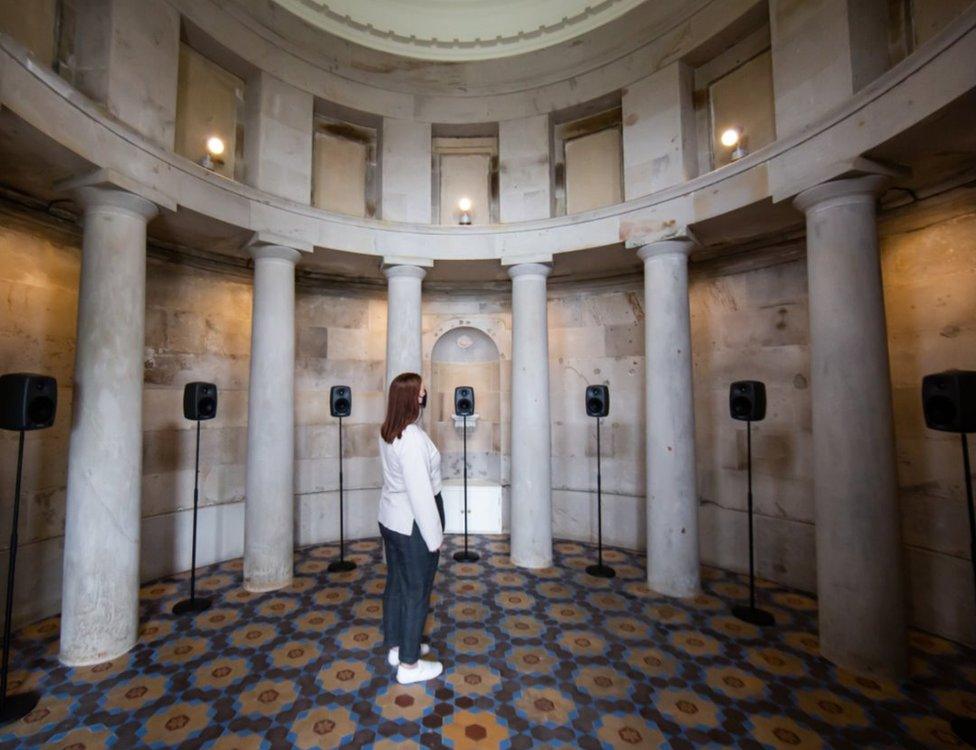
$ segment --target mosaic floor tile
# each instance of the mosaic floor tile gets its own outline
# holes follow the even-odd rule
[[[169,612],[187,588],[186,574],[146,584],[141,590],[142,623],[138,645],[128,654],[94,667],[68,669],[57,662],[58,617],[48,618],[17,633],[11,687],[41,691],[43,698],[34,713],[0,733],[0,748],[258,750],[340,748],[572,749],[822,748],[960,748],[947,723],[952,714],[976,716],[976,651],[925,633],[911,633],[912,678],[899,683],[849,674],[819,657],[814,597],[765,582],[759,590],[764,606],[777,614],[778,627],[762,630],[732,618],[729,608],[748,594],[742,576],[704,568],[702,593],[684,601],[669,600],[646,589],[643,556],[618,549],[605,550],[604,558],[618,569],[616,579],[594,579],[584,572],[595,550],[578,542],[556,542],[554,567],[534,572],[512,568],[505,537],[480,537],[471,542],[483,561],[459,565],[450,556],[461,540],[451,537],[442,558],[427,635],[438,658],[446,664],[444,677],[424,685],[398,686],[380,645],[381,598],[385,573],[377,540],[356,540],[347,551],[361,566],[348,574],[329,574],[326,569],[339,550],[330,544],[296,551],[296,582],[280,591],[254,595],[241,589],[241,560],[228,561],[201,571],[197,584],[215,600],[209,611],[180,619]]]

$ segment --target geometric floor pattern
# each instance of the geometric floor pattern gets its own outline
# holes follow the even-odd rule
[[[976,655],[972,650],[922,633],[912,633],[912,677],[901,683],[865,679],[843,672],[818,656],[815,599],[769,583],[761,586],[761,605],[774,613],[778,626],[763,631],[732,618],[728,609],[748,596],[743,577],[713,569],[703,569],[703,592],[692,600],[674,601],[656,595],[644,586],[644,557],[620,550],[605,550],[605,560],[617,569],[615,580],[595,579],[583,572],[595,552],[589,545],[557,541],[555,567],[531,572],[512,568],[505,536],[472,539],[483,560],[461,565],[450,558],[460,539],[447,538],[427,630],[446,674],[427,685],[399,687],[381,649],[380,622],[385,570],[376,539],[349,543],[348,556],[360,565],[351,573],[329,574],[325,566],[338,555],[335,544],[296,551],[294,584],[288,589],[255,595],[240,588],[241,561],[230,561],[202,570],[197,587],[215,601],[211,611],[178,619],[169,610],[185,594],[186,576],[173,577],[143,586],[141,641],[129,654],[97,667],[70,669],[57,664],[58,619],[53,617],[23,629],[16,637],[12,690],[35,689],[44,695],[35,713],[0,733],[1,748],[193,748],[251,750],[278,748],[675,748],[960,748],[945,720],[956,713],[976,717]]]

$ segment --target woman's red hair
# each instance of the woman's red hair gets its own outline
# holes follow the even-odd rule
[[[422,379],[419,374],[408,372],[401,374],[394,378],[389,387],[387,408],[385,420],[381,428],[381,436],[385,442],[391,443],[396,439],[401,437],[404,430],[409,424],[416,422],[420,413],[420,406],[419,402]]]

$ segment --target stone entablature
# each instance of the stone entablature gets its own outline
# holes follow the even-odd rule
[[[250,231],[264,231],[306,245],[386,258],[419,257],[419,261],[496,259],[507,265],[567,252],[621,243],[636,246],[679,235],[689,227],[764,201],[780,202],[823,180],[876,167],[863,163],[862,154],[911,127],[976,86],[976,10],[970,10],[953,25],[829,114],[795,135],[778,140],[730,165],[677,185],[613,206],[564,217],[479,227],[446,227],[352,218],[301,205],[211,173],[204,168],[153,143],[111,117],[45,67],[36,64],[19,44],[0,34],[0,104],[79,157],[79,173],[95,166],[109,169],[169,196],[201,215]]]

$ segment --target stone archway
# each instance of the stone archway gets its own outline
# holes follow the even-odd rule
[[[476,418],[469,420],[468,433],[469,524],[475,531],[501,531],[501,360],[499,348],[488,334],[474,326],[460,325],[445,331],[436,341],[431,352],[430,400],[428,427],[442,455],[442,472],[445,483],[444,494],[448,531],[457,530],[457,523],[464,521],[457,503],[463,470],[462,423],[454,418],[453,394],[456,387],[464,385],[474,387]]]

